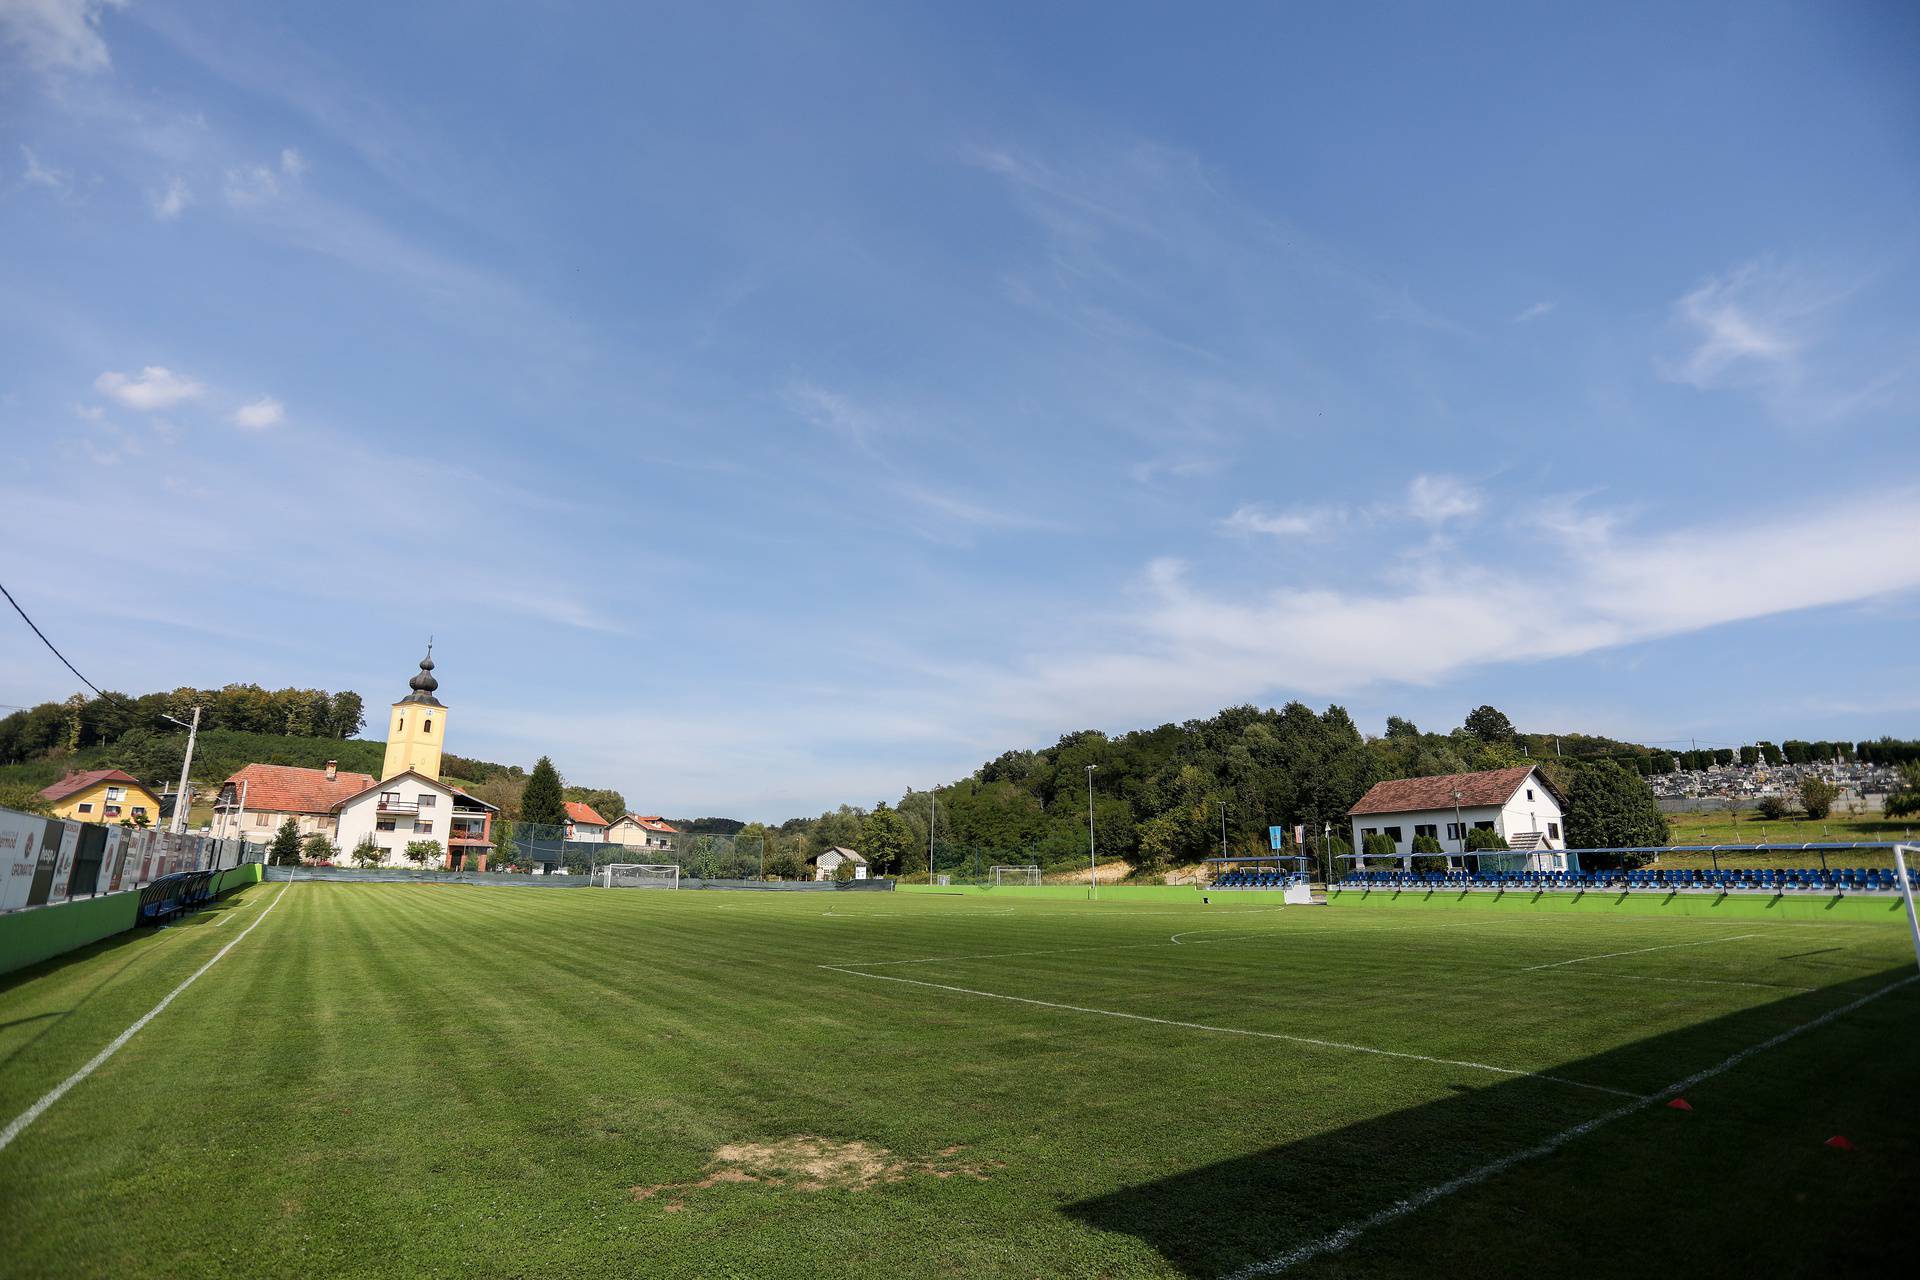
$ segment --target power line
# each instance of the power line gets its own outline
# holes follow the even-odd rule
[[[116,702],[130,710],[138,710],[122,698],[104,691],[90,680],[66,658],[17,602],[4,585],[0,583],[0,592],[40,640],[72,673],[101,698]]]

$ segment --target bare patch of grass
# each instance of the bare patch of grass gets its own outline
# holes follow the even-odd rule
[[[835,1190],[864,1191],[913,1176],[930,1176],[943,1179],[960,1176],[986,1181],[991,1169],[1004,1168],[1004,1162],[960,1160],[964,1146],[948,1146],[926,1160],[897,1159],[885,1148],[858,1140],[842,1142],[806,1134],[771,1142],[734,1143],[717,1148],[704,1176],[689,1182],[632,1187],[631,1194],[637,1203],[663,1196],[666,1212],[682,1211],[687,1193],[725,1184],[753,1183],[800,1192]]]

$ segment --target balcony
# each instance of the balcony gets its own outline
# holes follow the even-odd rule
[[[454,845],[473,845],[490,846],[491,842],[487,839],[485,828],[479,826],[467,827],[455,826],[450,830],[449,837],[450,843]]]
[[[381,795],[377,802],[377,813],[384,814],[405,815],[409,816],[417,814],[419,810],[418,803],[405,801],[394,795]]]

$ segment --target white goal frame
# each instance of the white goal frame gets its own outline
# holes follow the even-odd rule
[[[989,883],[996,887],[1009,884],[1035,886],[1042,884],[1041,871],[1038,865],[1029,864],[1025,865],[995,865],[989,868]],[[1020,878],[1016,879],[1003,878],[1003,873],[1020,872]]]
[[[600,877],[602,888],[655,888],[678,889],[681,869],[677,864],[608,864],[603,868]],[[666,882],[614,884],[615,872],[671,872],[671,879]]]

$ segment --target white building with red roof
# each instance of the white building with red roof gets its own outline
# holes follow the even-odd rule
[[[223,782],[215,804],[211,833],[219,838],[243,838],[255,843],[269,842],[285,820],[292,818],[303,837],[316,833],[335,837],[335,808],[346,799],[366,789],[376,781],[370,774],[340,771],[333,760],[323,769],[267,764],[247,764]]]
[[[1374,784],[1349,811],[1353,849],[1360,854],[1368,835],[1384,834],[1394,841],[1397,856],[1404,862],[1413,855],[1412,842],[1419,836],[1433,837],[1449,857],[1466,853],[1470,832],[1476,827],[1497,832],[1513,850],[1542,856],[1528,858],[1529,870],[1564,870],[1565,856],[1544,856],[1547,850],[1565,850],[1563,798],[1538,770],[1528,765],[1498,770],[1385,781]]]
[[[661,816],[627,814],[610,824],[607,841],[631,848],[662,850],[673,849],[682,832]]]
[[[566,814],[565,840],[571,842],[606,843],[610,823],[588,804],[568,801],[563,803]]]

